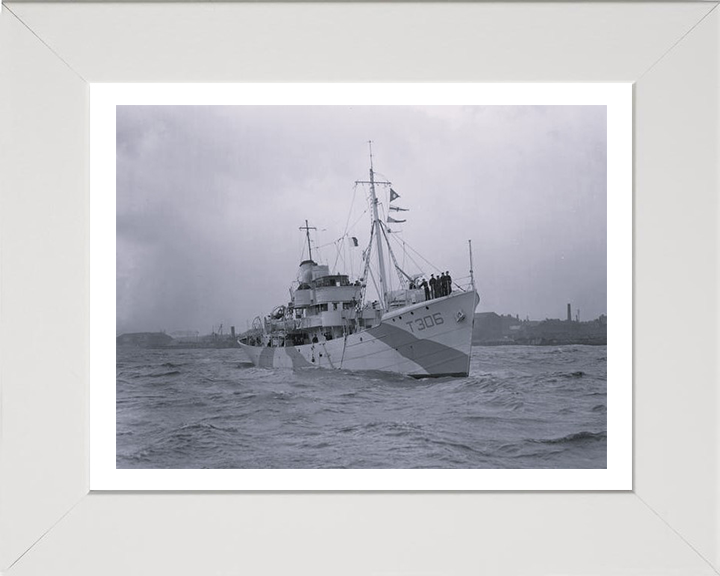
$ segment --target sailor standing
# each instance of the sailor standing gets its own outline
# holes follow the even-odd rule
[[[449,273],[449,271],[446,271],[446,285],[447,287],[446,292],[449,296],[452,292],[452,279]]]
[[[429,282],[431,294],[431,296],[433,299],[437,297],[438,290],[437,283],[438,285],[438,281],[434,276],[434,274],[431,274],[431,278]]]
[[[422,282],[420,285],[424,290],[425,294],[425,301],[430,300],[430,290],[427,282],[424,278]]]

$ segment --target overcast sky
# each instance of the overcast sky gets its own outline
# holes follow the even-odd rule
[[[117,332],[195,330],[206,333],[221,323],[242,330],[254,316],[267,314],[274,306],[287,303],[299,261],[308,254],[302,230],[306,218],[318,231],[311,233],[315,259],[358,276],[370,228],[365,186],[354,191],[354,181],[368,179],[368,140],[373,140],[375,170],[401,195],[393,204],[410,210],[389,215],[408,222],[391,226],[397,259],[410,273],[448,270],[457,281],[469,274],[467,239],[473,239],[476,284],[482,300],[477,311],[496,311],[533,319],[564,318],[568,301],[585,321],[606,312],[606,108],[598,106],[334,107],[248,106],[118,106],[117,111]],[[334,242],[346,232],[361,244],[355,249]],[[385,187],[378,187],[384,210],[388,205]]]

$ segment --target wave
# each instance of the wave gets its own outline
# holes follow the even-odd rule
[[[148,374],[147,377],[153,378],[157,378],[171,376],[175,376],[180,374],[181,372],[177,370],[173,370],[175,371],[169,371],[165,372]]]
[[[598,432],[582,431],[558,438],[548,439],[537,439],[529,440],[529,442],[547,444],[557,444],[581,442],[590,440],[595,441],[607,440],[607,432]]]
[[[369,422],[355,425],[345,426],[337,430],[341,433],[351,433],[378,432],[393,435],[401,435],[413,433],[420,433],[424,429],[421,425],[403,421],[394,421],[384,422]]]
[[[187,431],[194,430],[212,430],[224,432],[236,432],[239,430],[235,427],[229,426],[219,426],[206,422],[197,422],[188,424],[182,426],[173,431],[174,433]]]
[[[558,374],[559,377],[566,378],[570,379],[581,378],[587,375],[584,371],[583,371],[577,370],[579,371],[575,371],[566,373],[562,373]]]
[[[455,449],[459,449],[465,452],[469,452],[475,454],[486,456],[486,453],[482,450],[461,442],[441,439],[434,439],[430,438],[426,440],[428,443],[436,445],[450,448]]]
[[[246,370],[255,369],[256,367],[253,363],[248,361],[249,362],[240,362],[230,365],[233,367],[240,370]]]

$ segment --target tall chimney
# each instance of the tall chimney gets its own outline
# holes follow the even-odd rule
[[[234,340],[235,337],[235,326],[231,326],[231,335]]]
[[[572,321],[571,310],[571,305],[569,302],[567,305],[567,321],[570,322]]]

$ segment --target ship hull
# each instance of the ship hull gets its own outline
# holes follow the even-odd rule
[[[469,372],[474,311],[479,300],[476,291],[458,293],[394,310],[384,315],[379,325],[339,338],[306,345],[279,347],[262,347],[240,344],[252,362],[261,368],[307,368],[311,367],[357,371],[376,370],[405,374],[415,377],[467,376]]]

